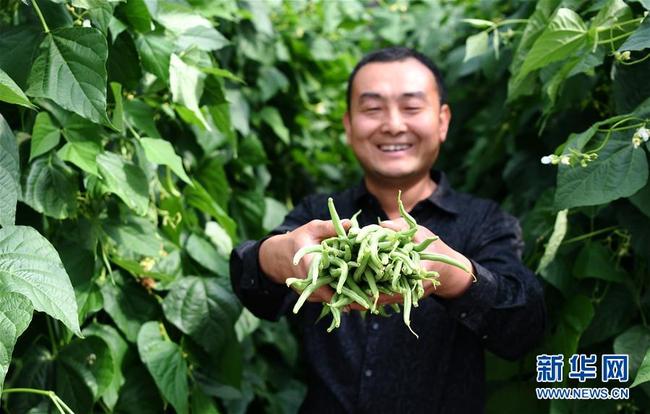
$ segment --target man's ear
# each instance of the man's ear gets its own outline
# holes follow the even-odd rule
[[[346,134],[346,141],[348,145],[350,145],[351,127],[351,123],[349,111],[346,111],[344,114],[343,119],[342,119]]]
[[[443,143],[446,139],[452,115],[450,107],[446,104],[443,104],[440,109],[439,114],[439,122],[438,131],[441,143],[442,141]]]

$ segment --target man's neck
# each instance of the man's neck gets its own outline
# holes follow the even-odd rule
[[[380,181],[367,176],[364,179],[368,191],[376,197],[389,219],[395,219],[400,217],[397,201],[397,194],[401,189],[401,199],[406,210],[409,211],[420,201],[430,196],[437,187],[437,185],[428,173],[426,176],[419,177],[409,180],[403,180],[392,182],[383,179]]]

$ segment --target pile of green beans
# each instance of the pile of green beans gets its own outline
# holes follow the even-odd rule
[[[415,219],[407,213],[403,205],[400,192],[398,196],[399,213],[408,224],[408,229],[397,231],[375,224],[360,228],[357,219],[360,211],[352,216],[350,229],[346,232],[333,203],[332,197],[328,199],[328,207],[337,235],[323,240],[319,245],[307,246],[297,251],[292,262],[296,266],[305,255],[312,254],[312,259],[306,278],[288,278],[285,283],[301,293],[293,309],[294,314],[298,312],[308,298],[320,287],[329,285],[335,292],[329,303],[325,303],[319,319],[331,313],[333,317],[328,333],[341,325],[341,312],[352,303],[356,303],[376,314],[387,316],[386,309],[376,306],[380,294],[394,295],[400,293],[403,297],[403,320],[411,332],[418,337],[410,325],[410,316],[412,307],[417,307],[425,292],[423,281],[430,281],[435,286],[439,285],[439,274],[434,271],[427,271],[421,265],[421,259],[443,262],[460,268],[470,273],[464,264],[444,255],[427,252],[425,249],[438,238],[434,236],[416,244],[412,240],[418,229]],[[401,312],[397,304],[391,305],[396,312]]]

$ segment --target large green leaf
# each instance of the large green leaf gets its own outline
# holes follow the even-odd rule
[[[161,238],[157,235],[156,226],[148,219],[140,217],[126,217],[128,218],[120,222],[114,221],[107,221],[102,223],[102,227],[106,234],[117,243],[119,249],[127,250],[145,256],[158,257],[163,247]]]
[[[615,282],[622,282],[626,280],[626,276],[625,272],[617,268],[612,252],[601,244],[596,242],[585,244],[576,259],[573,271],[576,278],[595,278]]]
[[[31,163],[24,179],[22,200],[35,210],[52,218],[63,219],[76,216],[77,209],[78,179],[76,173],[55,157],[42,157]]]
[[[465,53],[464,62],[476,57],[480,56],[487,52],[489,48],[488,43],[488,35],[487,31],[482,31],[478,33],[468,37],[466,40]]]
[[[0,113],[0,226],[6,226],[15,224],[16,205],[20,193],[18,145],[16,139],[9,126],[2,115]]]
[[[33,127],[30,151],[30,161],[35,158],[49,151],[57,146],[60,140],[61,132],[60,128],[52,123],[51,118],[47,112],[40,112],[37,116]]]
[[[598,159],[592,162],[586,167],[560,165],[558,173],[557,186],[555,201],[557,208],[567,208],[603,204],[624,197],[631,196],[646,184],[648,177],[648,166],[646,154],[642,148],[634,148],[631,138],[626,134],[613,133],[608,143],[599,153]]]
[[[100,31],[93,28],[74,27],[57,29],[47,34],[40,45],[38,55],[34,61],[28,81],[29,87],[26,93],[31,96],[51,99],[62,107],[94,122],[111,125],[106,113],[106,91],[107,75],[105,67],[108,54],[106,40]]]
[[[50,243],[33,228],[22,226],[13,226],[0,229],[0,292],[15,292],[23,294],[32,302],[34,309],[44,312],[61,321],[72,331],[76,334],[80,334],[76,302],[73,289],[68,276],[56,251]]]
[[[629,354],[629,370],[630,376],[635,375],[635,374],[641,365],[647,350],[650,346],[650,331],[648,328],[641,325],[637,325],[631,327],[621,334],[614,340],[613,347],[615,353],[620,354]]]
[[[212,243],[202,237],[192,233],[187,239],[185,249],[190,256],[204,267],[218,275],[224,277],[228,275],[228,259],[220,254]]]
[[[648,348],[634,380],[630,387],[631,388],[646,382],[650,381],[650,348]]]
[[[189,109],[199,122],[206,130],[211,131],[212,129],[205,118],[199,106],[199,101],[203,91],[204,80],[206,76],[202,71],[195,67],[187,64],[179,57],[175,54],[171,54],[169,70],[170,87],[173,101]]]
[[[631,19],[632,15],[630,8],[623,0],[609,0],[599,11],[591,23],[592,27],[607,27],[612,25],[620,20],[626,20]]]
[[[228,340],[241,310],[239,303],[235,296],[220,283],[216,278],[208,277],[186,276],[173,283],[170,287],[170,291],[162,305],[166,318],[186,334],[190,336],[208,352],[219,352],[224,343]]]
[[[21,105],[30,108],[34,108],[34,107],[29,100],[22,90],[11,78],[7,73],[0,69],[0,101],[9,102],[7,103]]]
[[[587,34],[587,28],[580,16],[570,9],[564,8],[560,8],[551,20],[548,26],[535,42],[526,56],[521,68],[515,77],[519,79],[524,77],[532,71],[538,69],[551,63],[566,58],[586,44]]]
[[[148,32],[152,30],[153,26],[151,15],[144,0],[133,0],[131,1],[127,1],[124,6],[126,18],[127,18],[131,26],[138,31],[143,32]]]
[[[97,156],[96,160],[99,172],[108,191],[118,196],[124,203],[138,214],[143,215],[148,211],[149,201],[149,185],[145,173],[136,165],[111,152],[105,152]]]
[[[112,358],[113,366],[113,370],[112,381],[104,390],[101,396],[104,402],[110,409],[114,408],[118,400],[120,390],[125,381],[122,371],[122,365],[128,348],[128,344],[121,336],[117,330],[111,326],[97,323],[93,324],[83,329],[82,333],[87,337],[93,336],[99,338],[107,344]]]
[[[156,318],[159,313],[159,308],[155,298],[151,295],[141,286],[131,279],[125,279],[120,272],[114,270],[112,274],[112,280],[107,280],[101,289],[104,300],[105,307],[104,308],[111,317],[117,326],[124,334],[127,339],[131,342],[136,342],[138,333],[142,325],[146,322]]]
[[[77,339],[65,346],[57,355],[57,362],[63,366],[65,371],[67,371],[65,375],[71,375],[80,378],[91,391],[93,396],[93,400],[97,401],[110,385],[113,379],[114,371],[114,362],[109,348],[105,341],[91,335],[90,337],[82,339]],[[62,399],[66,396],[61,395]]]
[[[135,41],[138,52],[144,69],[153,74],[160,79],[166,82],[169,78],[169,72],[170,60],[173,49],[173,44],[165,37],[158,33],[149,33],[139,35]]]
[[[161,139],[143,138],[140,141],[144,149],[147,159],[154,164],[167,165],[180,178],[188,184],[192,185],[190,178],[187,175],[183,167],[182,160],[176,153],[172,145],[167,141]]]
[[[193,206],[215,218],[220,225],[226,230],[233,241],[236,241],[236,223],[212,197],[204,187],[197,181],[193,179],[193,187],[189,186],[185,188],[184,193],[188,203]]]
[[[287,145],[289,145],[289,131],[285,126],[279,111],[275,107],[264,107],[260,113],[261,118],[270,126],[275,134]]]
[[[646,49],[650,47],[650,19],[646,18],[636,30],[618,49],[618,51],[637,51]]]
[[[33,308],[29,300],[24,296],[17,293],[10,292],[0,295],[0,394],[1,394],[5,376],[8,370],[14,346],[18,337],[25,331],[32,319]]]
[[[116,414],[159,414],[165,412],[162,399],[161,399],[155,383],[144,365],[138,362],[137,365],[134,360],[124,372],[125,378],[125,382],[120,392],[118,401],[113,412]]]
[[[140,356],[153,378],[165,399],[169,401],[179,414],[188,414],[188,397],[189,396],[187,378],[189,372],[181,348],[162,334],[162,325],[154,321],[150,321],[143,325],[138,335],[137,345]]]

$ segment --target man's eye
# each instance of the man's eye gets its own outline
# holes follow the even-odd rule
[[[364,109],[365,112],[375,112],[380,110],[380,108],[378,107],[369,107]]]
[[[406,107],[405,110],[409,112],[416,112],[420,110],[422,108],[418,107]]]

